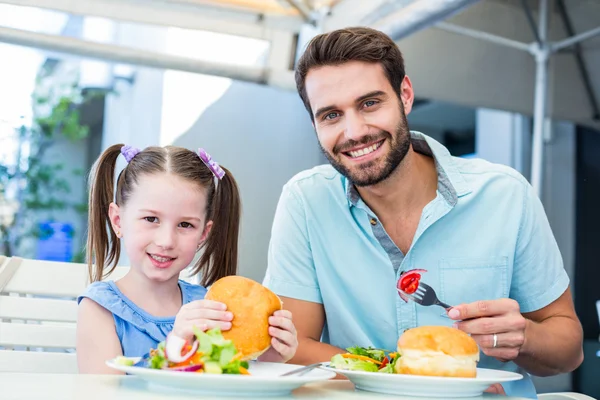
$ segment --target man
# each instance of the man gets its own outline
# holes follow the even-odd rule
[[[395,350],[397,339],[405,329],[421,325],[452,325],[472,335],[483,352],[479,366],[516,371],[522,368],[531,374],[545,376],[574,370],[582,361],[582,328],[574,311],[568,278],[542,206],[528,182],[513,169],[484,161],[453,158],[441,144],[423,134],[409,131],[406,116],[410,111],[415,97],[410,79],[405,74],[403,58],[395,43],[383,33],[367,28],[349,28],[314,37],[298,64],[296,74],[297,89],[312,119],[322,149],[332,166],[320,166],[298,174],[285,185],[277,208],[270,243],[268,268],[264,283],[283,298],[284,306],[294,314],[300,347],[291,362],[306,364],[327,360],[347,347],[358,345]],[[400,299],[395,286],[402,272],[423,268],[422,280],[434,288],[441,300],[456,307],[447,312],[438,306],[425,307]],[[507,394],[535,398],[537,394],[528,375],[524,380],[503,385]]]

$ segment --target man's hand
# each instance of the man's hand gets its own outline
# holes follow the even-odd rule
[[[523,314],[517,302],[511,299],[490,300],[458,305],[448,311],[449,317],[457,321],[456,327],[472,335],[484,353],[503,361],[513,361],[532,375],[541,376],[548,376],[572,371],[582,363],[583,359],[582,343],[583,331],[574,309],[571,292],[568,287],[559,298],[543,308]],[[494,333],[496,337],[494,348]]]
[[[485,392],[490,393],[502,395],[506,395],[506,393],[502,385],[498,383],[492,385],[485,390]]]
[[[504,299],[480,301],[468,304],[464,304],[451,308],[448,313],[449,317],[457,321],[454,326],[470,335],[478,344],[483,353],[504,362],[516,359],[519,355],[526,339],[525,330],[528,322],[521,313],[519,305],[515,300],[504,298]]]

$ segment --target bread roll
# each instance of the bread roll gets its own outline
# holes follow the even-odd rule
[[[262,285],[250,279],[239,276],[229,276],[218,280],[209,288],[205,298],[226,304],[228,311],[233,312],[232,329],[223,332],[224,338],[232,341],[236,347],[243,355],[243,360],[253,359],[259,356],[270,347],[271,337],[268,332],[269,325],[268,318],[277,310],[282,310],[282,303],[279,297]]]
[[[403,374],[449,377],[476,377],[477,372],[476,367],[479,360],[479,348],[474,339],[464,332],[454,328],[443,326],[423,326],[410,329],[404,332],[398,340],[398,352],[400,357],[396,365],[396,372]]]

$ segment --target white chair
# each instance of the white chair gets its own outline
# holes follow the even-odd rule
[[[34,372],[77,373],[77,366],[75,353],[77,309],[76,297],[84,291],[89,281],[86,264],[34,260],[12,257],[3,267],[0,262],[0,348],[19,348],[14,350],[0,350],[0,372]],[[127,271],[128,267],[118,267],[108,279],[120,279]],[[34,351],[20,350],[21,348],[40,350]]]
[[[538,394],[538,399],[541,400],[597,400],[593,398],[584,394],[572,392],[557,392],[555,393],[550,393]]]

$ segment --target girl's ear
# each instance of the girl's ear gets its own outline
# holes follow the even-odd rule
[[[201,246],[202,242],[204,242],[208,236],[211,230],[213,225],[213,221],[211,220],[206,223],[205,227],[200,240],[199,247]]]
[[[122,234],[121,223],[121,218],[120,214],[121,210],[119,206],[112,202],[109,206],[109,208],[108,213],[112,228],[115,232],[117,236],[117,237],[121,238]]]

